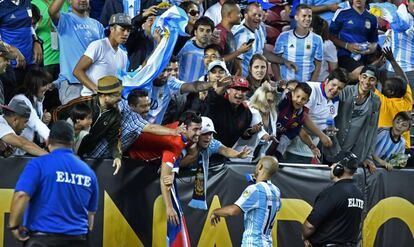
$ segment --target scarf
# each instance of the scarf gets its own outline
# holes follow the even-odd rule
[[[198,161],[198,165],[196,169],[195,179],[192,199],[191,200],[188,205],[193,208],[207,210],[206,196],[207,190],[208,171],[209,163],[209,156],[207,150],[202,150],[199,155]]]

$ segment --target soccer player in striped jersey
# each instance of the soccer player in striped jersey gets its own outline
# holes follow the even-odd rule
[[[272,246],[272,238],[271,233],[276,214],[279,210],[281,206],[281,194],[279,189],[272,183],[270,179],[278,171],[278,162],[276,158],[269,156],[263,156],[256,165],[255,175],[256,183],[247,187],[239,198],[234,204],[223,207],[224,208],[215,209],[211,215],[211,224],[215,225],[220,221],[220,217],[235,216],[244,212],[244,225],[245,227],[241,247],[256,246]]]
[[[411,124],[411,117],[409,112],[398,112],[393,121],[393,126],[390,128],[382,128],[378,129],[377,140],[374,153],[373,158],[377,165],[384,167],[388,170],[392,170],[392,165],[389,163],[395,155],[400,154],[404,154],[405,148],[405,140],[401,135],[409,129]]]
[[[179,70],[180,72],[179,79],[181,80],[190,82],[195,81],[205,74],[205,69],[203,61],[204,57],[204,50],[206,46],[210,43],[211,36],[214,29],[214,24],[212,20],[207,17],[202,17],[196,21],[193,32],[194,35],[192,39],[188,40],[177,56],[180,66]]]
[[[297,24],[295,29],[281,33],[276,42],[274,52],[280,56],[285,60],[287,60],[296,64],[298,70],[295,70],[291,67],[286,66],[285,64],[280,67],[276,67],[275,76],[277,80],[282,80],[280,79],[289,80],[295,79],[302,82],[309,81],[317,81],[319,75],[323,53],[323,42],[321,37],[310,30],[312,19],[312,11],[310,7],[301,3],[296,10],[295,19]]]

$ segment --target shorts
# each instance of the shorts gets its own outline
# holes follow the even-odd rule
[[[83,85],[78,83],[74,84],[69,83],[67,80],[65,80],[60,82],[59,93],[59,98],[62,104],[63,105],[67,103],[72,100],[81,96],[81,91],[83,87]]]
[[[350,73],[354,71],[357,68],[361,66],[364,66],[363,60],[362,59],[358,61],[354,60],[352,57],[348,56],[341,56],[339,57],[338,58],[338,66],[345,69]]]

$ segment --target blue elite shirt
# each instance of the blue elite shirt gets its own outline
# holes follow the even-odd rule
[[[66,13],[60,12],[60,17],[57,26],[57,30],[59,37],[60,61],[60,73],[59,80],[66,80],[72,83],[80,83],[73,74],[73,71],[77,63],[86,50],[90,43],[93,41],[104,38],[104,29],[101,23],[94,19],[88,17],[82,18],[72,13]]]
[[[294,70],[289,69],[284,65],[281,66],[281,77],[285,80],[291,80],[295,79],[301,82],[309,81],[315,68],[314,62],[315,60],[322,61],[323,55],[323,42],[321,37],[313,32],[309,32],[305,37],[301,37],[297,36],[293,29],[285,32],[281,33],[276,41],[274,51],[277,54],[281,54],[283,58],[295,63],[298,68],[296,74]]]
[[[24,216],[24,224],[29,230],[68,235],[79,235],[86,234],[88,230],[88,212],[96,212],[98,204],[98,196],[99,192],[97,179],[94,172],[90,169],[88,165],[76,157],[70,149],[63,148],[59,148],[46,155],[32,159],[26,166],[19,178],[15,190],[17,192],[22,191],[27,193],[31,198],[27,209]]]
[[[18,5],[14,4],[11,0],[4,0],[0,2],[0,36],[3,41],[18,48],[23,55],[25,59],[27,64],[33,64],[34,62],[32,51],[33,44],[32,39],[32,33],[31,29],[32,25],[32,21],[31,0],[20,0],[20,3]],[[11,64],[14,68],[17,62],[12,59]]]
[[[204,48],[199,47],[193,39],[189,39],[186,43],[177,56],[177,58],[179,61],[179,79],[186,82],[190,82],[197,81],[200,77],[204,75],[206,68],[204,68]]]
[[[330,34],[339,37],[342,41],[350,43],[360,43],[369,42],[373,43],[378,42],[378,35],[377,22],[376,17],[371,14],[366,10],[361,14],[360,14],[351,7],[348,8],[338,9],[335,14],[330,25],[329,30]],[[338,47],[338,57],[343,56],[350,56],[351,54],[349,51],[341,47]]]
[[[272,241],[271,232],[277,211],[279,211],[281,204],[281,194],[279,189],[269,181],[264,182],[260,182],[256,184],[248,186],[244,191],[240,197],[235,203],[244,213],[244,225],[245,229],[243,234],[242,245],[243,247],[258,246],[272,246]]]

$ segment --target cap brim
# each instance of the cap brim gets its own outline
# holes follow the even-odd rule
[[[214,130],[209,130],[207,131],[201,131],[200,134],[204,134],[212,132],[212,133],[216,134],[218,133]]]
[[[238,89],[247,91],[251,88],[240,86],[230,86],[230,88]]]

